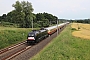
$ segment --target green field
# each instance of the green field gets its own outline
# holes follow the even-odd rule
[[[4,48],[8,46],[12,45],[25,40],[27,39],[27,34],[33,29],[29,28],[16,28],[4,27],[0,27],[0,49]]]
[[[60,35],[52,40],[52,42],[51,42],[43,49],[37,54],[35,56],[30,59],[31,60],[90,60],[90,40],[87,40],[79,38],[72,36],[72,31],[73,31],[70,25],[68,25],[60,34]]]

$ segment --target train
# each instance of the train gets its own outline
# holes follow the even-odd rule
[[[53,34],[58,30],[62,29],[64,27],[68,24],[70,23],[68,22],[64,22],[66,23],[63,23],[53,26],[45,28],[43,28],[39,30],[32,30],[32,31],[28,33],[27,38],[27,44],[30,44],[28,45],[33,44],[34,44],[39,42],[47,37],[52,35]]]

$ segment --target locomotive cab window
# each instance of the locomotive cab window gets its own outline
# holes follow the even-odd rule
[[[32,33],[31,33],[27,36],[32,36],[33,38],[34,34]]]

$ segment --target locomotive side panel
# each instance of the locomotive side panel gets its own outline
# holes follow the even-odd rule
[[[47,35],[48,37],[47,30],[40,30],[36,32],[35,31],[28,34],[27,39],[27,43],[30,44],[38,43],[39,42],[45,38],[46,38]]]

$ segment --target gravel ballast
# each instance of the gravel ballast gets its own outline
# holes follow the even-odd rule
[[[12,59],[13,60],[27,60],[34,56],[35,55],[41,50],[49,43],[50,43],[51,40],[57,36],[57,32],[55,33],[49,37],[47,37],[47,38],[43,40],[39,43],[31,47],[31,48],[24,52]],[[62,28],[62,29],[58,31],[59,33],[66,27]]]

